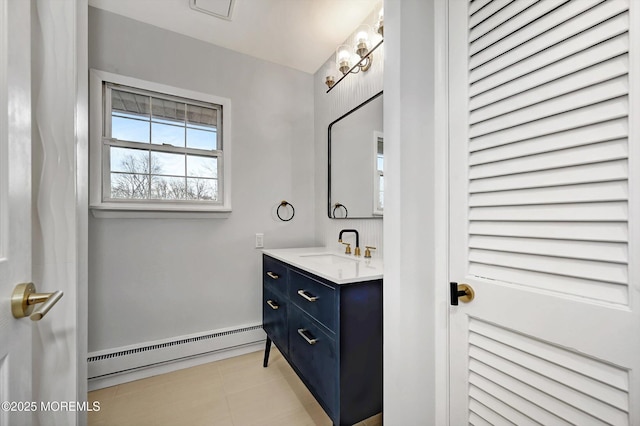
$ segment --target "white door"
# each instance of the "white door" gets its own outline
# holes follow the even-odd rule
[[[31,406],[25,408],[23,403],[31,401],[32,368],[31,357],[32,322],[28,318],[16,319],[12,316],[10,304],[11,295],[16,284],[30,281],[31,275],[31,101],[30,78],[30,44],[29,25],[23,25],[30,21],[30,1],[0,0],[0,404],[0,426],[32,425]]]
[[[475,291],[475,300],[450,307],[450,424],[640,425],[640,119],[640,2],[633,0],[474,0],[449,0],[450,112],[450,279],[469,284]]]

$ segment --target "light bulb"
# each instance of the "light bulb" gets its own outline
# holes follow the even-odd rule
[[[350,70],[351,66],[351,50],[350,46],[346,45],[340,45],[336,50],[336,65],[338,69],[342,74],[346,74]]]
[[[357,28],[356,32],[355,41],[355,45],[354,49],[357,54],[362,58],[368,53],[371,47],[370,45],[370,41],[371,27],[365,24],[363,24]]]
[[[384,36],[384,10],[382,7],[378,15],[378,18],[374,26],[374,32],[382,36]]]

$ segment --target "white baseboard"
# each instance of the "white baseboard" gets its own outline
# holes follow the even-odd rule
[[[89,353],[88,364],[89,390],[95,390],[202,364],[264,349],[265,334],[260,325],[250,325],[200,333],[122,347]]]

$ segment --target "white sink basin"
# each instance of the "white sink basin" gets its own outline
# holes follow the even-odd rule
[[[305,257],[312,261],[326,265],[358,262],[358,259],[355,259],[330,253],[316,253],[314,254],[310,254],[300,255],[300,257]]]

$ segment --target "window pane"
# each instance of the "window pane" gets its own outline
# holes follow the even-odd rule
[[[155,152],[151,151],[151,173],[155,175],[164,175],[185,176],[185,154],[179,154],[159,152]]]
[[[170,200],[183,200],[187,199],[187,194],[185,178],[158,176],[152,176],[152,181],[151,198],[155,199]]]
[[[128,92],[116,89],[111,89],[112,100],[111,98],[112,113],[119,115],[128,115],[149,121],[150,107],[149,103],[150,99],[149,96]]]
[[[152,120],[155,122],[185,126],[185,103],[181,103],[169,100],[154,98],[152,100]]]
[[[379,199],[378,201],[379,209],[382,210],[384,206],[384,178],[381,174],[379,177]]]
[[[210,130],[215,128],[217,124],[217,111],[216,109],[193,105],[187,105],[187,123],[189,127],[194,127],[206,129]]]
[[[149,151],[116,147],[110,147],[110,171],[114,172],[137,173],[143,173],[141,174],[149,173]]]
[[[149,121],[145,121],[113,115],[112,118],[112,122],[111,137],[116,139],[135,142],[149,143],[150,125]]]
[[[187,128],[187,147],[192,148],[210,150],[217,150],[217,130],[210,131],[206,130],[202,130],[191,128]]]
[[[216,178],[218,177],[217,169],[217,158],[213,157],[205,157],[201,156],[187,155],[187,176],[199,177]]]
[[[105,112],[106,119],[111,122],[110,128],[105,128],[105,134],[114,139],[136,143],[121,143],[105,141],[108,145],[109,164],[105,165],[103,179],[110,179],[110,187],[104,197],[117,200],[190,201],[218,201],[219,195],[218,179],[222,160],[218,155],[223,147],[218,135],[218,125],[221,120],[222,109],[220,105],[180,98],[153,92],[106,83],[111,108]]]
[[[188,190],[187,194],[189,198],[187,199],[196,200],[201,200],[218,201],[218,194],[217,179],[209,179],[191,178],[187,178],[187,184]]]
[[[185,145],[184,138],[185,140],[185,128],[176,126],[156,123],[152,123],[152,144],[168,144],[179,147],[184,147]]]
[[[126,173],[111,173],[111,198],[124,199],[146,199],[149,195],[149,175]]]

